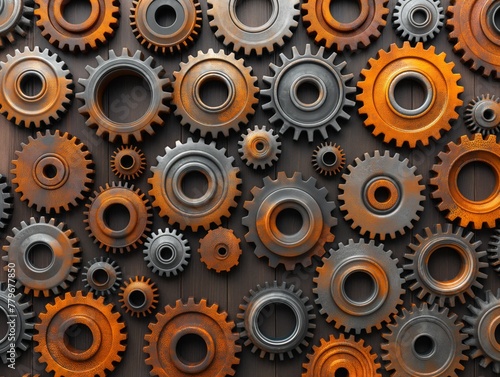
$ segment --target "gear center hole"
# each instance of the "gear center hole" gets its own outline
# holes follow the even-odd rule
[[[320,89],[315,81],[311,81],[307,80],[299,84],[297,88],[297,96],[298,100],[307,106],[310,106],[318,102],[320,95]]]
[[[208,352],[207,345],[203,338],[196,334],[187,334],[182,336],[177,343],[176,350],[177,356],[182,363],[186,365],[197,365],[203,362],[207,356]]]
[[[38,73],[30,71],[22,75],[19,83],[22,94],[28,98],[35,98],[43,91],[44,87],[43,77]]]
[[[361,6],[359,1],[345,0],[330,0],[330,12],[332,17],[336,20],[341,23],[350,23],[358,19],[361,14]]]
[[[229,97],[230,90],[227,85],[225,81],[215,76],[208,79],[204,80],[199,87],[199,96],[200,100],[203,104],[209,108],[221,108],[228,101]]]
[[[422,7],[416,7],[411,11],[410,16],[412,22],[415,26],[419,27],[423,27],[427,25],[430,21],[430,17],[431,17],[430,13],[426,8]]]
[[[114,203],[105,209],[104,214],[104,220],[106,227],[114,231],[121,231],[127,228],[130,222],[130,213],[128,209],[123,205],[119,203]]]
[[[228,255],[228,251],[227,247],[223,246],[219,246],[217,249],[217,254],[221,257],[226,257]]]
[[[434,341],[429,335],[423,334],[416,338],[413,345],[414,350],[417,355],[422,358],[427,358],[431,356],[435,351],[436,349],[436,345]]]
[[[335,372],[334,377],[349,377],[349,373],[347,369],[343,367],[339,367]]]
[[[376,283],[371,275],[363,271],[355,271],[348,275],[345,280],[343,286],[344,291],[347,298],[354,303],[359,304],[363,304],[371,300],[374,296],[376,292]]]
[[[84,353],[90,349],[93,343],[93,336],[91,331],[89,327],[83,324],[73,324],[67,328],[64,334],[64,343],[66,347],[70,352],[78,354]]]
[[[202,197],[207,193],[208,189],[208,179],[205,174],[197,170],[193,170],[186,173],[183,177],[181,183],[181,188],[182,192],[187,198],[194,199],[198,199]]]
[[[498,345],[499,343],[500,345],[500,324],[495,327],[494,336],[494,338]],[[2,333],[0,330],[0,334]]]
[[[89,19],[92,10],[92,6],[90,0],[66,0],[62,2],[62,16],[68,23],[76,25],[80,24],[84,22]]]
[[[175,22],[177,18],[177,14],[174,8],[167,4],[166,4],[159,7],[158,8],[155,13],[155,20],[158,25],[165,28],[172,26]]]
[[[173,260],[175,256],[175,252],[173,248],[169,245],[164,245],[166,246],[162,246],[159,250],[159,257],[161,261],[165,262],[169,262]]]
[[[480,161],[476,161],[474,162],[470,162],[463,166],[458,175],[457,179],[459,192],[467,199],[473,201],[481,201],[497,194],[499,182],[498,183],[499,178],[496,174],[494,169],[490,165]],[[480,186],[473,184],[475,182],[481,182]]]
[[[276,225],[279,231],[283,234],[288,236],[297,234],[302,228],[304,224],[304,220],[302,216],[299,211],[294,208],[285,208],[277,215],[276,220]]]
[[[380,186],[382,187],[378,187],[375,191],[375,200],[379,202],[380,203],[384,203],[388,202],[391,198],[391,192],[389,188],[384,186]]]
[[[291,307],[283,303],[270,303],[262,308],[257,318],[258,331],[266,338],[272,340],[278,340],[289,339],[295,333],[297,325],[297,319],[294,312]]]
[[[402,108],[406,110],[414,110],[419,109],[423,107],[426,101],[427,95],[427,90],[424,85],[421,81],[411,77],[400,79],[396,85],[394,89],[394,95],[396,103]]]
[[[26,261],[28,262],[28,266],[36,271],[43,271],[49,268],[54,262],[54,255],[53,251],[49,245],[43,242],[39,242],[34,244],[29,247],[26,253]]]
[[[8,316],[6,311],[7,310],[2,307],[0,307],[0,342],[3,342],[7,338],[9,329],[8,326]]]
[[[128,298],[128,302],[131,307],[135,309],[139,309],[143,308],[146,304],[147,303],[147,299],[146,295],[142,290],[136,289],[129,294]]]
[[[98,286],[102,286],[106,285],[109,281],[109,275],[107,271],[103,268],[97,268],[92,272],[92,276],[91,277],[94,284]]]
[[[239,21],[244,25],[250,27],[257,27],[265,25],[271,18],[273,13],[273,4],[271,0],[237,0],[235,7],[235,14]]]
[[[493,13],[492,20],[492,24],[495,30],[499,35],[500,33],[500,6],[497,6]]]
[[[123,169],[128,170],[129,170],[133,167],[135,163],[135,158],[130,155],[124,155],[120,160],[120,165]]]
[[[54,165],[50,164],[47,164],[43,169],[43,174],[46,178],[51,179],[55,178],[57,174],[57,169]]]
[[[261,152],[265,149],[265,145],[262,141],[258,141],[260,142],[257,142],[255,146],[257,151]]]
[[[482,115],[484,120],[488,122],[491,122],[495,120],[496,116],[496,114],[494,110],[492,109],[485,109]]]
[[[429,274],[434,280],[445,283],[456,280],[463,272],[465,262],[458,251],[452,247],[444,246],[435,249],[429,257],[428,264]]]
[[[322,156],[322,160],[323,164],[329,167],[330,167],[334,166],[337,162],[337,155],[332,151],[326,151]]]

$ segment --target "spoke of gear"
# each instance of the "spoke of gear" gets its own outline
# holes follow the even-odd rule
[[[264,169],[267,167],[271,167],[277,161],[281,152],[281,141],[279,141],[278,135],[274,133],[273,129],[266,130],[266,126],[259,127],[255,126],[253,130],[249,128],[246,133],[243,133],[238,143],[240,147],[238,150],[243,161],[245,161],[247,166],[250,166],[255,169]]]
[[[340,146],[335,143],[331,142],[322,143],[313,151],[312,158],[312,164],[315,170],[320,174],[327,176],[331,176],[337,174],[344,168],[345,162],[345,155],[343,150]]]
[[[1,197],[0,206],[0,229],[5,229],[7,226],[11,218],[13,213],[14,203],[14,199],[11,193],[11,189],[7,182],[6,177],[0,174],[0,199]]]
[[[157,234],[153,233],[147,239],[144,245],[144,259],[147,263],[147,265],[153,272],[165,277],[176,276],[182,272],[189,262],[191,249],[183,234],[174,229],[171,230],[167,229],[163,230],[159,229]]]
[[[145,155],[140,149],[135,146],[122,146],[115,150],[111,158],[110,163],[112,171],[119,179],[132,180],[139,178],[144,173],[147,164]]]
[[[234,233],[232,229],[229,229],[220,227],[216,229],[208,231],[207,235],[200,239],[198,251],[200,255],[201,261],[205,264],[208,269],[214,270],[218,273],[223,272],[229,272],[231,269],[239,264],[239,259],[242,253],[240,246],[240,240]]]
[[[500,273],[500,229],[496,229],[494,234],[492,235],[488,244],[489,246],[488,251],[487,249],[488,255],[488,259],[489,257],[491,267],[498,273]]]
[[[138,318],[145,317],[153,312],[157,306],[159,296],[158,289],[155,283],[150,279],[143,276],[142,277],[136,276],[134,279],[130,278],[129,281],[125,281],[121,288],[119,294],[120,298],[119,302],[122,304],[122,308],[133,317],[135,316]]]
[[[395,7],[393,15],[394,20],[393,23],[397,33],[404,39],[414,42],[426,42],[432,40],[440,31],[444,23],[444,12],[440,0],[399,0]]]
[[[470,101],[464,113],[464,122],[468,129],[473,133],[480,133],[485,136],[491,134],[498,134],[500,131],[500,98],[494,95],[484,94]]]
[[[84,269],[82,273],[82,281],[87,289],[96,296],[104,295],[108,296],[117,292],[118,289],[122,280],[122,273],[120,268],[116,262],[106,257],[101,257],[88,261],[88,265],[84,266]]]

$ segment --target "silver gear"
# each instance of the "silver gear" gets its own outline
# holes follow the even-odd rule
[[[336,144],[332,142],[325,143],[321,143],[313,152],[312,157],[312,162],[313,166],[318,173],[327,176],[331,176],[336,174],[340,172],[343,168],[345,164],[345,156],[344,152],[342,148]]]
[[[494,95],[484,94],[470,101],[464,113],[464,122],[468,129],[473,133],[480,133],[484,135],[495,134],[500,133],[500,98]]]
[[[415,43],[420,42],[426,42],[434,38],[440,31],[444,23],[444,15],[443,8],[439,0],[399,0],[395,7],[393,15],[393,24],[398,34],[403,38]]]
[[[11,193],[10,187],[7,183],[6,177],[0,174],[0,199],[1,197],[0,204],[0,229],[4,229],[7,225],[9,221],[12,216],[14,203],[14,199]]]
[[[497,273],[500,273],[500,229],[496,229],[494,234],[491,237],[489,243],[488,242],[489,247],[487,251],[489,255],[488,254],[489,261],[490,259],[490,264]]]
[[[82,273],[82,281],[87,289],[97,297],[101,295],[110,295],[116,292],[119,287],[122,280],[122,273],[118,264],[109,258],[101,257],[88,261],[88,265],[84,266],[84,269]],[[101,278],[98,274],[101,274]]]
[[[15,40],[15,33],[22,37],[27,35],[26,29],[30,27],[30,18],[33,14],[32,0],[12,0],[8,1],[2,1],[0,8],[0,48],[5,48],[5,42],[13,43]]]
[[[247,134],[242,134],[242,138],[238,142],[239,147],[238,152],[240,153],[242,160],[246,162],[247,166],[250,166],[255,169],[259,168],[264,169],[267,167],[271,167],[278,159],[281,152],[281,143],[278,138],[278,135],[274,133],[273,129],[266,130],[266,126],[259,127],[255,125],[254,129],[247,129]]]

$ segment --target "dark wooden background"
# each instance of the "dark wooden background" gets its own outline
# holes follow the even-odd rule
[[[338,186],[342,177],[324,178],[314,172],[310,161],[313,150],[322,140],[317,136],[312,144],[303,138],[294,143],[291,132],[281,136],[282,152],[280,160],[273,168],[260,171],[251,170],[239,159],[237,142],[241,134],[232,132],[228,138],[217,140],[218,146],[227,148],[228,154],[235,157],[235,163],[241,169],[242,185],[242,196],[230,219],[223,222],[224,226],[232,228],[242,240],[243,253],[239,266],[229,273],[217,274],[207,270],[200,260],[197,251],[199,240],[206,232],[185,232],[192,249],[192,257],[188,266],[180,276],[166,279],[154,274],[146,267],[141,249],[124,255],[111,255],[121,267],[125,278],[141,275],[149,277],[158,284],[160,292],[159,308],[194,295],[196,299],[206,298],[211,303],[218,303],[222,309],[228,311],[230,319],[235,320],[242,297],[258,284],[277,279],[292,283],[313,300],[312,288],[313,268],[299,269],[291,273],[281,268],[274,270],[253,254],[253,247],[243,240],[246,229],[240,224],[245,212],[243,202],[251,199],[250,190],[253,186],[262,184],[262,177],[269,175],[274,178],[279,170],[290,174],[299,170],[306,177],[313,176],[329,190],[328,199],[337,202]],[[202,0],[203,20],[201,36],[193,46],[179,54],[165,56],[143,49],[133,35],[129,22],[131,0],[122,0],[120,25],[116,34],[107,45],[94,52],[76,55],[60,51],[45,40],[36,26],[31,27],[27,38],[18,38],[14,44],[0,51],[0,59],[5,60],[7,55],[25,46],[47,48],[56,53],[66,62],[73,75],[77,92],[83,88],[77,84],[78,78],[87,76],[85,65],[95,66],[97,54],[107,59],[109,48],[119,52],[124,46],[132,51],[141,50],[147,56],[151,55],[165,68],[167,76],[172,78],[172,74],[187,57],[210,48],[227,50],[214,36],[208,24],[206,0]],[[387,149],[409,158],[428,185],[430,170],[437,154],[445,144],[469,133],[462,121],[463,107],[460,111],[460,118],[438,142],[432,141],[428,147],[411,150],[383,144],[381,139],[373,137],[357,114],[358,106],[350,111],[351,120],[343,125],[340,133],[329,132],[329,140],[339,143],[344,149],[348,164],[364,153]],[[85,126],[84,118],[77,112],[81,102],[74,100],[67,115],[51,127],[76,135],[88,146],[96,163],[95,189],[108,182],[117,181],[109,166],[109,159],[116,146],[101,139]],[[122,361],[110,376],[149,376],[149,367],[144,364],[145,355],[142,350],[148,322],[155,318],[137,319],[123,314],[128,333],[128,346]],[[264,377],[299,376],[308,349],[300,356],[285,362],[262,360],[245,347],[240,355],[241,363],[236,368],[236,375],[242,377],[258,375]],[[455,71],[463,75],[460,84],[466,88],[461,98],[467,103],[471,98],[484,93],[499,94],[500,84],[470,72],[453,52],[445,28],[431,43],[435,45],[438,52],[445,51],[448,60],[456,62]],[[171,114],[165,118],[165,127],[157,129],[156,137],[146,137],[138,146],[146,153],[148,164],[156,164],[156,155],[163,155],[165,146],[173,147],[177,140],[185,141],[192,136]],[[339,54],[337,62],[344,58],[348,63],[347,70],[355,75],[350,85],[355,85],[360,78],[359,73],[366,65],[369,58],[375,57],[379,49],[387,49],[392,42],[402,46],[402,40],[395,34],[390,17],[380,39],[364,50],[354,53]],[[297,46],[302,53],[307,43],[313,44],[313,52],[318,50],[300,22],[291,40],[279,51],[259,57],[245,57],[246,64],[252,66],[260,87],[264,88],[262,77],[270,74],[269,62],[280,64],[278,56],[281,52],[290,57],[292,46]],[[1,139],[0,158],[0,172],[12,180],[11,163],[20,144],[35,132],[13,125],[0,116]],[[392,250],[401,263],[414,234],[422,232],[423,228],[446,221],[429,197],[430,189],[426,188],[425,209],[415,227],[404,236],[385,242],[385,247]],[[58,220],[65,222],[81,241],[83,264],[97,256],[106,256],[105,252],[94,245],[84,227],[83,204],[69,212],[57,216]],[[479,166],[472,166],[465,174],[461,183],[462,190],[470,195],[480,197],[491,185],[490,176]],[[18,376],[31,371],[49,377],[37,360],[39,356],[30,349],[17,360],[17,372],[12,372],[0,364],[0,375]],[[16,193],[14,215],[9,228],[0,234],[1,243],[5,244],[5,237],[24,220],[41,215],[20,202]],[[271,10],[267,0],[243,0],[242,5],[247,22],[256,22]],[[359,236],[345,221],[337,207],[334,214],[340,221],[334,229],[335,242],[326,249],[351,239],[358,240]],[[292,320],[278,310],[265,322],[268,331],[283,335],[290,326]],[[312,344],[318,344],[320,339],[339,332],[320,315],[315,305],[317,329]],[[341,18],[352,18],[356,11],[356,1],[333,1]],[[493,376],[491,370],[481,369],[476,361],[469,361],[460,376]],[[131,88],[134,83],[124,82],[110,88],[107,95],[109,103]],[[73,0],[67,18],[76,20],[86,7],[86,0]],[[456,260],[442,260],[434,267],[438,274],[448,275],[456,268]],[[376,332],[361,337],[380,355],[381,332]],[[259,106],[249,125],[268,125],[268,116]],[[485,290],[500,287],[500,280],[492,269],[488,268],[488,278],[485,282]],[[408,86],[405,91],[406,106],[418,101],[419,92]],[[476,238],[482,241],[484,250],[493,230],[475,231]],[[39,313],[52,298],[32,299],[35,311]],[[166,220],[158,217],[155,209],[154,231],[168,227]],[[149,170],[136,183],[146,193],[149,189],[147,179],[150,175]],[[83,289],[80,272],[71,287],[72,291]],[[418,301],[409,290],[405,296],[405,306]],[[459,305],[452,310],[461,316],[466,312],[465,305]],[[148,105],[145,101],[138,104],[137,112]],[[396,1],[390,0],[389,5],[392,14]],[[111,296],[111,301],[118,305],[118,295]],[[0,278],[5,279],[5,273],[1,271]],[[122,116],[111,112],[110,116]],[[476,292],[483,298],[484,292]],[[197,352],[194,346],[190,352]]]

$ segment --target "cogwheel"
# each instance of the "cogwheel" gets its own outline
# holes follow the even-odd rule
[[[36,138],[28,137],[28,144],[21,143],[22,150],[14,152],[18,158],[11,162],[15,167],[10,171],[14,176],[13,183],[17,185],[15,192],[21,193],[21,201],[27,201],[28,207],[35,207],[37,211],[55,212],[59,214],[62,210],[69,211],[70,206],[77,206],[79,201],[84,199],[84,195],[90,191],[90,186],[93,182],[94,165],[87,147],[77,138],[67,133],[62,134],[58,129],[53,134],[48,131],[44,134],[37,132]]]
[[[314,38],[315,42],[328,48],[332,48],[338,51],[348,50],[354,51],[360,48],[365,48],[373,41],[379,38],[383,29],[386,24],[386,20],[389,10],[387,7],[388,0],[362,0],[358,1],[360,8],[359,16],[353,21],[348,23],[340,22],[334,18],[330,6],[331,0],[304,0],[302,7],[303,15],[302,19],[309,35]]]
[[[0,229],[6,228],[13,214],[14,200],[13,196],[11,194],[11,189],[7,182],[6,177],[0,174],[0,199],[1,197],[0,204]]]
[[[189,252],[190,247],[183,234],[174,229],[173,230],[165,229],[164,231],[160,229],[157,234],[153,233],[147,239],[144,245],[144,259],[147,263],[147,265],[155,273],[159,275],[168,277],[173,276],[177,276],[188,264],[188,260],[191,256]]]
[[[223,271],[228,272],[234,267],[239,264],[239,259],[242,253],[240,246],[240,239],[234,234],[233,230],[220,227],[216,229],[208,231],[207,235],[200,239],[198,252],[199,252],[201,259],[208,269],[214,270],[218,273]]]
[[[247,129],[247,133],[242,135],[241,139],[238,142],[239,147],[238,152],[240,153],[242,160],[246,162],[247,166],[250,166],[255,169],[264,169],[273,166],[274,162],[278,161],[279,156],[281,153],[281,143],[278,138],[278,135],[274,133],[273,129],[266,130],[266,126],[259,127],[255,125],[254,129]]]
[[[7,236],[8,245],[2,247],[8,254],[1,258],[6,262],[16,264],[16,287],[24,287],[24,294],[32,293],[36,298],[41,294],[46,297],[52,294],[57,295],[69,287],[69,284],[75,280],[81,258],[79,256],[81,250],[77,245],[79,241],[70,230],[66,229],[64,223],[57,223],[52,217],[47,223],[44,217],[40,217],[38,223],[32,216],[29,223],[21,222],[21,229],[13,228],[13,236]],[[31,262],[35,253],[43,249],[51,252],[51,260],[48,265],[41,266]],[[3,268],[8,272],[8,265]]]
[[[239,306],[240,312],[236,315],[240,321],[236,324],[240,332],[240,336],[243,340],[245,346],[251,346],[251,352],[255,354],[258,350],[261,358],[268,356],[272,362],[277,354],[279,360],[283,361],[286,354],[291,360],[295,353],[300,354],[309,344],[309,340],[313,338],[313,332],[316,326],[313,322],[317,316],[313,313],[313,307],[309,302],[309,298],[302,295],[302,289],[295,290],[294,285],[287,286],[285,282],[278,284],[275,280],[271,285],[267,281],[263,288],[258,284],[256,290],[250,290],[250,295],[243,298],[244,303]],[[284,305],[294,313],[295,317],[295,326],[293,332],[284,338],[270,338],[263,333],[260,327],[262,325],[259,319],[260,315],[273,304],[278,305]]]
[[[262,97],[268,97],[269,101],[262,105],[263,110],[270,110],[275,113],[268,120],[272,123],[278,122],[282,124],[280,133],[284,134],[289,127],[294,130],[293,140],[298,140],[301,133],[306,133],[309,143],[313,141],[315,131],[320,133],[325,140],[328,136],[327,128],[332,128],[336,131],[340,131],[339,119],[347,121],[351,116],[345,111],[356,103],[346,97],[356,92],[355,88],[347,85],[348,81],[352,79],[353,73],[343,74],[342,71],[347,64],[344,60],[336,66],[334,62],[337,54],[333,53],[328,57],[324,57],[325,49],[320,47],[317,54],[312,54],[311,45],[307,44],[303,55],[300,54],[295,46],[292,49],[292,57],[288,58],[284,54],[280,54],[281,66],[270,64],[270,69],[275,73],[272,77],[264,75],[263,80],[270,88],[261,91]],[[307,85],[313,85],[317,90],[319,96],[311,102],[305,102],[299,98],[299,92]]]
[[[343,193],[337,198],[345,203],[339,208],[346,213],[345,220],[351,220],[353,229],[360,228],[359,233],[364,236],[367,232],[369,237],[373,239],[378,235],[382,241],[388,236],[394,240],[396,233],[405,234],[405,229],[413,229],[413,222],[420,220],[419,212],[423,211],[422,204],[426,197],[422,193],[426,186],[421,185],[422,175],[416,175],[416,167],[408,165],[410,161],[406,158],[401,161],[398,152],[391,157],[390,152],[386,150],[382,156],[377,149],[372,157],[366,152],[363,160],[356,158],[355,165],[348,165],[349,173],[341,175],[345,182],[339,185],[339,189]]]
[[[325,143],[321,143],[314,151],[312,155],[312,164],[316,171],[320,174],[327,176],[331,176],[336,174],[340,172],[343,168],[345,164],[345,155],[343,149],[335,143],[329,142]]]
[[[210,48],[207,53],[199,52],[197,56],[189,56],[187,63],[181,62],[179,71],[173,73],[175,80],[173,84],[172,103],[175,107],[174,114],[179,117],[182,125],[187,125],[192,133],[199,131],[202,138],[209,134],[216,138],[219,134],[228,136],[230,130],[237,131],[239,125],[247,124],[250,116],[254,114],[258,101],[256,96],[259,91],[256,77],[252,75],[252,68],[244,65],[243,59],[236,59],[234,53],[225,54],[222,50],[216,53]],[[207,84],[214,81],[222,83],[226,86],[227,96],[221,104],[213,106],[204,102],[201,93]]]
[[[54,303],[45,305],[45,312],[39,314],[39,321],[35,326],[36,333],[32,339],[39,344],[33,348],[40,355],[38,362],[47,364],[45,371],[54,373],[54,377],[81,377],[96,376],[103,377],[115,369],[115,365],[121,361],[121,354],[126,350],[125,342],[127,338],[124,323],[120,321],[121,315],[115,311],[114,304],[104,304],[104,297],[95,298],[91,292],[85,295],[80,291],[73,293],[66,293],[64,297],[56,297]],[[92,344],[88,350],[80,352],[74,352],[74,348],[66,342],[66,337],[76,335],[69,333],[76,326],[86,327],[92,334]]]
[[[15,33],[21,37],[25,37],[27,33],[26,29],[30,28],[30,18],[33,13],[32,0],[11,0],[9,1],[2,1],[0,8],[0,48],[6,47],[6,43],[13,43],[15,40]]]
[[[112,171],[119,179],[132,180],[139,178],[144,173],[147,164],[145,155],[140,149],[135,146],[122,146],[115,150],[111,158],[110,163]]]
[[[239,0],[207,0],[209,8],[207,13],[210,21],[209,23],[214,31],[216,37],[220,39],[224,45],[229,46],[236,52],[242,51],[246,56],[254,53],[261,56],[265,50],[269,53],[274,51],[276,47],[282,47],[287,39],[291,38],[295,29],[298,25],[298,19],[300,15],[300,11],[298,8],[300,0],[270,0],[272,8],[270,18],[262,25],[254,27],[247,25],[238,18],[237,11],[237,7]]]
[[[468,129],[473,133],[480,133],[485,136],[489,134],[496,134],[500,132],[500,99],[494,95],[484,94],[470,101],[464,113],[464,122]]]
[[[400,316],[395,317],[394,322],[388,325],[389,333],[383,333],[382,337],[388,342],[380,346],[384,352],[382,359],[389,363],[385,369],[392,370],[391,377],[426,377],[430,376],[451,377],[457,377],[456,370],[464,370],[462,363],[469,359],[464,353],[469,347],[463,343],[468,336],[460,331],[464,325],[459,321],[456,314],[450,314],[448,308],[443,308],[440,312],[437,304],[429,308],[425,302],[419,309],[413,303],[409,312],[404,307]]]
[[[129,281],[125,281],[123,286],[121,288],[119,294],[120,298],[119,302],[122,304],[122,308],[133,317],[134,315],[138,318],[144,317],[152,313],[156,309],[159,295],[158,293],[158,289],[155,283],[148,278],[136,276],[134,279],[130,278]]]
[[[101,257],[88,261],[88,266],[84,266],[84,269],[82,273],[82,281],[87,289],[96,296],[105,295],[110,295],[116,292],[119,287],[122,280],[122,273],[120,268],[117,263],[109,258]]]
[[[447,211],[446,218],[450,221],[458,220],[458,226],[465,227],[470,226],[474,229],[480,229],[484,226],[493,228],[499,218],[500,204],[500,183],[498,178],[494,189],[489,197],[483,200],[472,200],[465,197],[460,191],[458,185],[458,176],[463,167],[476,161],[480,161],[492,169],[496,177],[500,177],[500,145],[496,140],[495,135],[484,136],[475,133],[470,140],[467,136],[462,136],[456,143],[452,142],[447,144],[448,151],[443,151],[438,154],[439,163],[433,165],[432,170],[436,176],[430,179],[430,184],[437,188],[431,193],[431,197],[440,201],[437,206],[440,211]]]
[[[404,39],[414,42],[427,42],[434,38],[440,31],[444,23],[444,13],[440,0],[399,0],[395,7],[393,15],[394,20],[393,23],[397,33]]]
[[[59,59],[58,54],[53,54],[47,49],[40,51],[40,47],[35,47],[33,51],[26,47],[23,52],[16,49],[14,57],[8,53],[6,62],[0,62],[0,80],[3,84],[0,88],[0,113],[4,114],[8,120],[20,126],[40,128],[42,126],[49,126],[54,122],[60,119],[61,115],[67,112],[73,92],[73,84],[70,73],[65,63]],[[39,82],[41,87],[38,93],[31,93],[25,86],[33,82]]]
[[[232,332],[234,325],[233,321],[228,321],[226,312],[219,313],[218,305],[207,306],[207,301],[203,299],[197,304],[193,298],[189,298],[186,303],[177,299],[175,307],[166,306],[164,314],[157,313],[155,323],[150,323],[148,327],[150,331],[145,337],[146,345],[143,350],[147,355],[146,364],[152,367],[151,376],[166,377],[184,377],[188,375],[195,375],[199,377],[234,376],[235,372],[233,365],[237,365],[240,361],[236,354],[241,351],[241,346],[237,345],[238,334]],[[177,353],[177,345],[182,338],[196,335],[202,338],[206,344],[206,356],[200,363],[188,363]]]
[[[168,114],[170,110],[167,104],[172,95],[166,91],[170,84],[170,80],[163,77],[164,70],[162,66],[153,67],[154,59],[150,55],[145,61],[142,52],[137,51],[131,56],[128,48],[123,48],[121,56],[117,56],[114,50],[110,50],[108,59],[104,60],[101,56],[97,56],[98,67],[87,66],[86,71],[90,74],[87,79],[80,78],[79,82],[84,88],[83,92],[76,93],[76,97],[82,101],[83,105],[77,110],[87,118],[86,125],[96,130],[96,134],[114,143],[119,137],[124,144],[130,144],[132,136],[138,142],[142,141],[143,134],[154,135],[153,125],[161,126],[165,123],[161,116]],[[136,87],[140,90],[148,90],[151,98],[148,109],[139,119],[128,122],[117,122],[108,117],[105,110],[108,105],[104,98],[104,94],[110,82],[120,77],[126,77],[132,74],[143,79],[148,88]],[[132,97],[126,93],[123,98],[128,104]]]
[[[496,272],[500,273],[500,229],[496,229],[494,234],[492,235],[489,243],[489,247],[487,251],[489,253],[488,257],[490,260],[490,264]]]
[[[152,206],[159,207],[159,216],[168,216],[169,224],[179,224],[181,231],[188,227],[196,232],[200,226],[207,230],[210,228],[210,224],[221,225],[221,218],[230,216],[229,208],[237,206],[235,199],[242,194],[238,187],[241,183],[239,176],[239,168],[233,166],[234,158],[225,156],[226,148],[217,149],[215,142],[207,144],[202,140],[194,142],[190,137],[186,143],[176,142],[175,148],[165,148],[166,154],[162,157],[157,157],[158,165],[151,167],[153,176],[147,180],[152,187],[148,194],[155,198]],[[201,187],[193,199],[192,194],[185,192],[182,184],[184,179],[193,173],[203,175],[207,183],[207,188]]]

